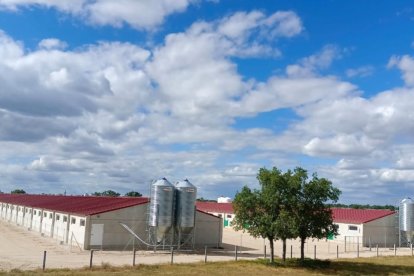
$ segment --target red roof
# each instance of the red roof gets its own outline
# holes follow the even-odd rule
[[[225,213],[230,214],[234,213],[232,203],[223,203],[211,202],[207,202],[197,201],[196,204],[197,209],[201,210],[205,212],[221,213]]]
[[[148,198],[142,197],[109,197],[87,196],[73,196],[51,195],[39,195],[17,194],[0,194],[0,202],[37,208],[67,213],[71,213],[85,215],[92,215],[120,209],[142,204],[149,202]]]
[[[332,208],[333,220],[338,223],[352,223],[359,224],[364,223],[384,217],[396,213],[393,211],[382,209],[361,209],[339,208]],[[201,210],[205,212],[216,213],[227,213],[229,214],[234,213],[232,203],[203,202],[196,202],[197,209]]]
[[[361,209],[339,208],[332,208],[333,220],[338,223],[352,223],[357,224],[366,223],[389,215],[395,214],[395,211],[388,210],[384,209]]]

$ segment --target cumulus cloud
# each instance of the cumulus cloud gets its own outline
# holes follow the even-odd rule
[[[376,194],[386,194],[392,182],[408,184],[414,164],[410,139],[414,131],[414,115],[411,105],[414,100],[410,73],[413,56],[392,57],[388,66],[400,69],[407,87],[389,89],[368,97],[355,85],[336,76],[324,74],[334,61],[342,57],[343,49],[330,45],[285,67],[277,68],[269,78],[260,81],[239,73],[237,60],[241,58],[281,57],[280,41],[300,34],[304,28],[299,16],[289,10],[268,14],[258,11],[233,13],[214,21],[198,21],[184,31],[167,35],[161,43],[147,49],[129,43],[102,42],[72,50],[65,47],[65,43],[55,38],[46,38],[40,42],[37,49],[28,52],[23,44],[2,32],[0,37],[0,175],[10,188],[13,183],[39,183],[31,192],[41,192],[53,186],[55,191],[67,188],[74,193],[92,192],[106,188],[130,190],[132,185],[145,193],[150,180],[164,175],[174,181],[184,177],[192,178],[204,196],[215,196],[218,185],[225,191],[233,192],[245,184],[256,185],[255,174],[262,165],[282,167],[302,165],[298,159],[305,156],[327,160],[324,166],[311,164],[310,168],[331,179],[343,190],[350,193],[362,187],[367,191],[374,186]],[[252,117],[282,109],[289,109],[298,116],[279,132],[266,126],[238,129],[236,121],[241,118]],[[104,13],[106,1],[67,3],[66,7],[47,1],[19,1],[24,4],[48,5],[74,14],[78,12],[76,5],[102,4],[100,13]],[[116,16],[122,11],[97,24],[126,24],[126,20]],[[22,6],[15,1],[10,1],[8,7],[17,9]],[[357,68],[350,76],[360,76],[365,73]],[[139,28],[159,23],[136,23]]]
[[[60,40],[55,38],[49,38],[47,39],[43,39],[39,42],[38,47],[41,49],[48,49],[46,50],[55,49],[64,49],[68,46],[66,42]]]
[[[183,12],[194,1],[188,0],[159,0],[155,1],[149,0],[120,0],[116,1],[112,0],[97,0],[93,1],[87,0],[61,0],[57,1],[51,0],[2,0],[0,3],[0,8],[15,11],[23,7],[31,7],[36,6],[50,8],[54,8],[62,12],[70,14],[77,17],[84,18],[91,24],[100,25],[109,25],[117,27],[121,27],[123,24],[127,24],[136,29],[150,29],[161,24],[168,15],[178,12]]]
[[[407,86],[411,86],[411,88],[414,84],[414,58],[410,56],[406,55],[402,56],[392,56],[389,61],[388,66],[388,68],[397,68],[402,72],[402,76],[404,81]]]
[[[373,66],[366,65],[368,66],[364,66],[356,68],[346,70],[346,76],[350,78],[359,77],[366,77],[371,76],[374,72],[375,70]]]

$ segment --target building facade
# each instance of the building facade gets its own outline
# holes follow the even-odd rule
[[[58,243],[78,247],[82,249],[95,249],[114,250],[132,248],[144,248],[148,247],[131,235],[121,224],[125,224],[144,241],[147,240],[147,216],[149,202],[148,198],[75,196],[35,195],[22,195],[0,194],[0,217],[3,221],[26,228],[28,230],[40,233],[41,235],[55,239]],[[195,247],[214,246],[220,246],[222,241],[222,219],[209,213],[197,210],[195,215],[194,242]]]

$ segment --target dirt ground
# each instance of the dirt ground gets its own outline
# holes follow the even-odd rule
[[[83,251],[76,247],[71,248],[65,245],[61,245],[51,238],[43,237],[38,233],[32,232],[20,227],[0,221],[0,270],[7,271],[14,269],[28,270],[42,267],[44,251],[47,251],[46,268],[78,268],[89,266],[90,260],[90,251]],[[238,259],[248,259],[263,258],[265,245],[268,257],[270,245],[262,239],[255,239],[246,233],[238,232],[226,227],[223,232],[223,249],[208,248],[207,261],[214,261],[235,260],[235,247],[238,247]],[[337,245],[340,258],[354,258],[358,256],[357,247],[348,245],[347,252],[345,252],[344,244],[331,241],[307,241],[305,248],[305,256],[313,259],[316,245],[316,257],[322,259],[337,259]],[[93,265],[111,264],[115,266],[132,265],[134,254],[130,251],[94,251],[93,256]],[[138,250],[136,254],[136,264],[155,264],[172,262],[170,252]],[[175,252],[173,258],[174,263],[205,262],[204,248],[196,252]],[[287,241],[287,257],[290,258],[292,248],[292,257],[299,257],[299,241]],[[360,248],[359,257],[377,256],[376,248]],[[382,256],[395,254],[394,248],[380,248],[378,254]],[[412,254],[410,249],[403,249],[397,248],[397,256]],[[282,245],[278,240],[275,244],[275,255],[280,256]]]

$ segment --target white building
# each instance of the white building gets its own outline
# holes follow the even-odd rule
[[[382,247],[387,246],[391,246],[398,243],[398,228],[396,212],[388,210],[370,209],[332,208],[333,219],[334,223],[338,225],[338,231],[339,235],[335,237],[332,236],[326,237],[331,240],[345,241],[350,244],[359,244],[365,246],[376,246],[377,244]],[[223,218],[223,227],[231,227],[232,220],[235,218],[232,203],[204,202],[197,202],[197,208],[204,211]]]
[[[393,246],[394,244],[398,244],[398,222],[397,213],[389,210],[375,209],[361,209],[339,208],[332,208],[333,218],[334,222],[338,225],[338,236],[329,238],[336,240],[346,240],[347,243],[361,244],[364,246],[374,246],[378,245],[382,247]]]
[[[25,228],[56,240],[62,244],[67,244],[85,249],[117,249],[132,248],[132,239],[137,247],[141,245],[133,237],[120,223],[125,224],[144,240],[147,240],[147,228],[148,198],[120,197],[69,196],[0,194],[0,218],[5,221]],[[194,243],[196,247],[213,246],[220,246],[222,241],[222,218],[197,210],[195,216]]]

